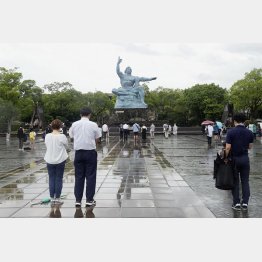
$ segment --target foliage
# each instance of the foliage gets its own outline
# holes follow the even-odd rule
[[[230,98],[234,105],[234,108],[239,111],[243,111],[247,113],[251,118],[255,119],[261,117],[262,105],[262,69],[254,69],[250,72],[245,74],[244,78],[234,83],[230,90]]]
[[[205,119],[215,120],[216,119],[221,119],[223,111],[224,106],[227,102],[227,90],[218,86],[213,83],[211,84],[197,84],[190,88],[185,90],[184,95],[185,93],[185,102],[187,107],[189,111],[189,124],[193,125],[195,124],[199,124]]]

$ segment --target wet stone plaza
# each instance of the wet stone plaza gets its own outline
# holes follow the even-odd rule
[[[9,143],[1,136],[0,141],[0,218],[46,218],[50,217],[75,218],[85,217],[90,218],[214,218],[231,218],[235,217],[244,218],[262,217],[262,195],[261,191],[262,185],[262,145],[260,137],[256,140],[253,147],[250,151],[251,172],[250,177],[251,197],[248,212],[236,211],[231,209],[232,200],[231,192],[215,189],[213,175],[213,162],[221,146],[213,144],[212,148],[208,149],[206,138],[200,135],[184,135],[172,136],[166,140],[162,135],[158,135],[153,139],[147,138],[145,142],[140,141],[135,145],[132,136],[126,142],[120,141],[118,137],[110,137],[108,141],[103,141],[98,147],[98,164],[95,200],[98,202],[94,209],[86,209],[83,202],[83,208],[75,208],[74,187],[74,168],[73,163],[74,153],[73,149],[69,154],[63,181],[63,188],[62,192],[64,204],[59,207],[48,204],[35,204],[49,196],[47,168],[44,161],[45,147],[43,140],[39,138],[36,143],[35,150],[25,151],[19,151],[17,138],[12,138]]]

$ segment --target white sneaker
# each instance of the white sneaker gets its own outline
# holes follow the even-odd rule
[[[64,202],[60,200],[62,199],[58,198],[56,199],[55,200],[55,204],[60,205],[62,205]]]

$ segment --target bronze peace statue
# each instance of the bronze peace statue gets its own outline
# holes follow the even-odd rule
[[[138,84],[141,82],[151,81],[156,79],[158,78],[154,77],[150,78],[134,76],[132,74],[132,70],[129,66],[125,69],[124,73],[120,71],[120,64],[123,60],[119,57],[117,62],[116,71],[120,79],[121,87],[119,88],[114,88],[112,91],[117,97],[115,108],[147,108],[147,104],[144,103],[144,91],[143,87]]]

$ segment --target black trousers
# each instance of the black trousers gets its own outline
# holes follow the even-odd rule
[[[128,136],[128,130],[126,129],[123,130],[124,134],[124,140],[127,140]]]
[[[248,155],[241,155],[243,156],[234,157],[235,165],[236,165],[235,174],[234,187],[232,191],[233,199],[233,203],[235,204],[240,203],[239,190],[239,183],[241,179],[242,193],[242,199],[243,203],[248,204],[249,199],[250,195],[249,178],[250,166],[249,159]]]
[[[75,153],[74,165],[75,167],[75,185],[74,192],[76,200],[76,202],[81,202],[82,200],[84,188],[85,181],[86,179],[86,201],[92,201],[95,194],[96,183],[97,165],[97,154],[96,150],[77,150]]]

